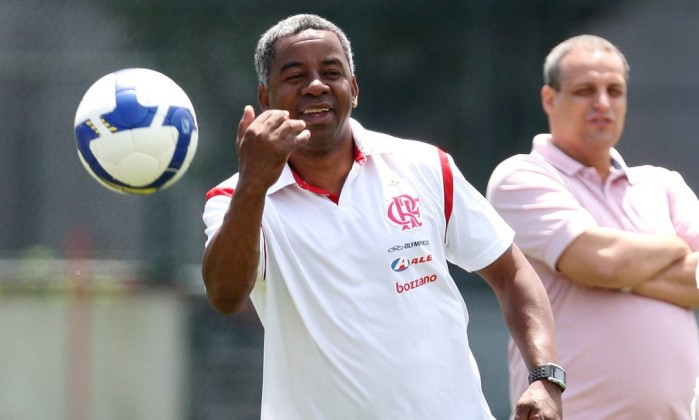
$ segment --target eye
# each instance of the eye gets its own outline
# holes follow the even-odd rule
[[[574,90],[573,94],[577,96],[589,96],[594,94],[594,89],[589,87],[582,87],[584,88],[579,88],[575,90]]]
[[[619,97],[624,95],[624,90],[621,88],[610,88],[608,91],[609,95],[615,97]]]
[[[340,71],[335,69],[332,69],[324,71],[324,75],[329,78],[336,78],[344,76],[342,75],[344,74]]]

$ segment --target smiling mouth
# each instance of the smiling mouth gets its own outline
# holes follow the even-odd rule
[[[328,112],[331,110],[328,108],[311,108],[313,109],[308,109],[301,111],[301,114],[304,115],[318,114],[319,113]]]

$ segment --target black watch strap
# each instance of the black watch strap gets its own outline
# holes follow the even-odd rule
[[[559,386],[563,392],[566,387],[566,371],[561,366],[551,363],[544,365],[538,366],[531,371],[528,378],[529,384],[530,384],[538,380],[547,380]]]

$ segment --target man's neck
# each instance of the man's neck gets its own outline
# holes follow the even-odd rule
[[[301,149],[295,151],[289,159],[289,164],[297,174],[307,183],[311,185],[322,189],[331,193],[339,195],[354,161],[354,141],[350,138],[328,153],[315,153],[311,150]]]

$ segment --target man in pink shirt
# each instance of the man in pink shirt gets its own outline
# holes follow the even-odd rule
[[[568,370],[569,385],[563,396],[567,419],[695,419],[691,411],[699,369],[699,338],[694,310],[699,304],[699,290],[697,284],[697,262],[699,254],[699,200],[677,172],[653,166],[628,167],[614,147],[622,134],[627,106],[628,65],[622,53],[609,42],[596,36],[584,35],[565,40],[550,52],[544,66],[544,85],[541,91],[542,106],[548,118],[550,133],[535,136],[531,154],[514,156],[501,163],[492,174],[486,196],[516,232],[515,240],[532,263],[547,289],[554,313],[561,364]],[[510,394],[517,397],[527,385],[527,371],[513,345],[509,347]]]

